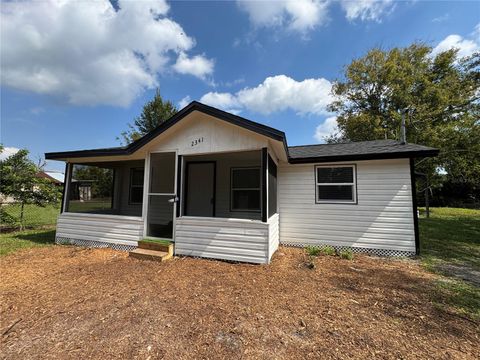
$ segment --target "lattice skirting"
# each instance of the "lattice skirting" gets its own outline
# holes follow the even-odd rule
[[[280,245],[296,247],[301,247],[312,246],[317,247],[321,249],[330,246],[334,248],[338,252],[345,250],[350,250],[354,253],[360,253],[373,255],[385,257],[413,257],[416,255],[415,252],[410,251],[406,251],[385,249],[374,249],[354,247],[342,246],[333,246],[327,244],[317,245],[285,242],[281,242]]]
[[[137,248],[137,246],[121,244],[117,244],[99,241],[87,240],[74,239],[62,237],[56,237],[55,242],[62,245],[75,245],[84,247],[101,248],[111,248],[115,250],[126,251],[131,251]]]

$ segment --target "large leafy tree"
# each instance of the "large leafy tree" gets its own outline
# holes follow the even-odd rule
[[[345,68],[344,78],[335,82],[332,90],[334,99],[328,108],[337,114],[339,132],[327,140],[331,142],[400,138],[402,112],[406,115],[406,125],[407,141],[435,147],[441,150],[440,156],[421,162],[420,170],[439,180],[438,169],[444,169],[448,175],[441,177],[445,180],[464,184],[476,188],[480,182],[480,74],[479,70],[480,54],[475,54],[467,58],[459,59],[457,50],[453,49],[432,56],[432,48],[423,44],[416,43],[404,48],[396,48],[386,51],[378,48],[370,50],[365,56],[355,60]]]
[[[19,150],[19,151],[3,160],[0,161],[0,193],[6,196],[10,196],[16,201],[20,203],[21,209],[19,220],[21,228],[23,228],[24,220],[24,208],[26,204],[34,204],[38,206],[44,206],[50,203],[59,202],[61,195],[60,189],[47,179],[36,176],[42,169],[29,159],[27,150]],[[3,152],[3,147],[0,147],[0,152]]]
[[[178,111],[174,104],[170,101],[164,101],[161,96],[159,89],[157,88],[153,99],[147,102],[143,107],[141,114],[136,118],[134,120],[133,124],[129,123],[128,126],[128,130],[122,132],[119,138],[124,144],[128,144],[136,140],[151,131],[177,113]]]

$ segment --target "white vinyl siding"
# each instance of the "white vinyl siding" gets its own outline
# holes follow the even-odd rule
[[[180,255],[193,256],[254,263],[268,263],[271,253],[269,257],[269,247],[275,248],[275,239],[270,243],[270,234],[275,235],[275,230],[270,231],[270,223],[266,223],[256,220],[197,217],[181,217],[176,220],[175,241],[175,254]],[[272,223],[275,223],[273,216]]]
[[[143,221],[141,217],[95,214],[63,213],[59,215],[57,223],[56,237],[76,240],[95,241],[113,244],[120,244],[124,245],[137,246],[137,242],[143,237]]]
[[[278,248],[279,244],[279,214],[277,213],[273,215],[268,219],[269,230],[268,253],[268,259],[270,260],[272,256]]]
[[[280,243],[307,245],[317,245],[326,244],[338,246],[349,246],[370,249],[382,249],[406,251],[415,251],[415,244],[409,159],[388,160],[361,161],[355,162],[357,171],[357,205],[336,203],[332,204],[316,203],[315,192],[315,165],[329,165],[327,164],[284,165],[279,167],[278,176],[278,191],[280,222]],[[342,163],[332,163],[336,166]]]

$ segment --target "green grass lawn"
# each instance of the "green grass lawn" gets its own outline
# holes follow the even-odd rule
[[[480,319],[480,286],[474,284],[471,278],[466,281],[459,279],[471,273],[480,271],[480,210],[451,208],[433,208],[429,219],[424,218],[421,211],[421,216],[419,221],[421,246],[421,258],[422,264],[427,270],[444,275],[443,279],[437,281],[433,296],[434,300],[439,306],[446,307],[455,312],[466,315],[475,319]]]
[[[6,255],[18,250],[23,249],[35,247],[49,246],[54,244],[55,234],[55,229],[42,229],[40,230],[27,230],[19,232],[5,233],[0,234],[0,256]]]
[[[107,213],[111,211],[112,203],[111,198],[99,198],[87,201],[71,200],[69,203],[69,212],[84,212],[86,213],[91,212],[97,212],[101,213],[103,212]]]
[[[28,228],[48,225],[52,225],[56,224],[58,216],[60,212],[60,204],[50,205],[42,207],[35,205],[27,204],[24,208],[24,226]],[[21,206],[17,204],[13,204],[11,205],[6,205],[2,207],[3,210],[14,218],[19,219],[21,211]]]

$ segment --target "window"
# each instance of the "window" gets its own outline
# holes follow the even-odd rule
[[[356,170],[355,165],[340,165],[336,166],[315,166],[316,186],[316,203],[356,203]]]
[[[260,211],[261,186],[260,185],[260,167],[252,167],[250,168],[232,168],[231,173],[231,211]]]
[[[268,217],[270,217],[276,213],[277,213],[277,167],[275,163],[272,158],[268,155],[268,213],[269,211]]]
[[[143,204],[143,197],[144,175],[144,168],[130,168],[130,179],[129,204]]]

